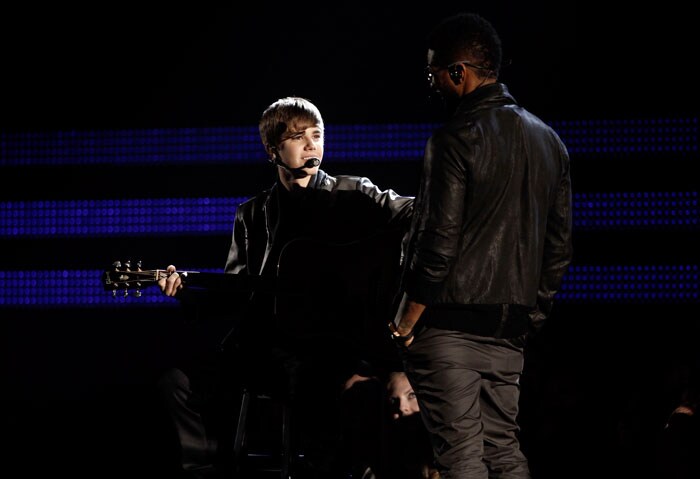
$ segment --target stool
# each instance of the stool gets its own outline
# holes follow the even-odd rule
[[[234,441],[234,463],[236,471],[240,473],[243,469],[248,470],[252,469],[258,472],[270,472],[279,471],[281,479],[291,479],[290,470],[290,465],[292,457],[291,437],[290,433],[291,415],[290,405],[284,400],[277,400],[266,394],[244,389],[242,395],[238,420]],[[251,404],[251,400],[260,401],[268,401],[270,405],[278,405],[281,409],[281,436],[279,454],[269,451],[259,453],[249,450],[247,428],[251,418],[248,417]],[[253,458],[262,460],[271,458],[276,455],[278,456],[277,464],[264,464],[258,467],[253,467],[252,462]]]

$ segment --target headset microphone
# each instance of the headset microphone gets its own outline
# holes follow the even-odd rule
[[[278,155],[275,155],[274,159],[274,163],[284,168],[296,176],[307,176],[306,172],[302,171],[305,170],[303,169],[316,167],[320,165],[321,161],[319,158],[315,157],[308,158],[302,166],[297,168],[291,168],[281,161]]]
[[[313,157],[308,159],[307,160],[304,164],[303,168],[311,168],[316,167],[320,165],[321,161],[318,157]]]

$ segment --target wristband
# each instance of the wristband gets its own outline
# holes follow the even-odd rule
[[[390,338],[396,342],[404,343],[410,340],[414,337],[414,331],[412,330],[407,334],[405,336],[401,336],[393,322],[390,322],[388,325],[391,334]]]

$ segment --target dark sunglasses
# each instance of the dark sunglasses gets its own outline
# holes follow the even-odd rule
[[[454,62],[446,66],[443,66],[431,64],[426,65],[424,69],[424,75],[426,79],[429,83],[432,83],[434,78],[434,74],[441,70],[448,69],[456,65],[463,64],[470,67],[482,70],[488,70],[488,68],[463,60],[461,61]]]

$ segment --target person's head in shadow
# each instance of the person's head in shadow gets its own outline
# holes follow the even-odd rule
[[[405,373],[401,371],[394,371],[389,374],[386,387],[388,400],[389,400],[392,418],[396,420],[400,418],[410,416],[420,412],[416,395]]]
[[[393,445],[399,450],[392,452],[392,461],[396,461],[390,467],[388,477],[406,479],[439,479],[439,474],[432,464],[433,459],[432,450],[425,427],[420,416],[420,409],[416,394],[406,375],[403,371],[393,371],[388,374],[386,381],[386,395],[389,405],[394,440]]]

